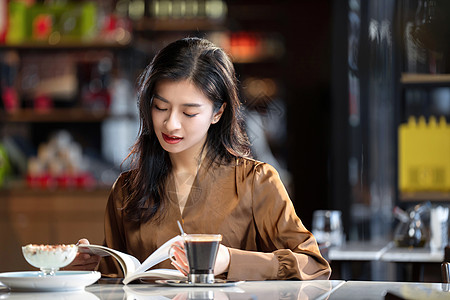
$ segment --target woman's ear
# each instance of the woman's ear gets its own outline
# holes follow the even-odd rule
[[[226,106],[226,103],[223,103],[219,110],[214,114],[213,119],[211,123],[212,124],[216,124],[220,119],[223,113]]]

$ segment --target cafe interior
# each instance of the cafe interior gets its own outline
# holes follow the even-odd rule
[[[21,247],[27,244],[71,244],[86,236],[93,244],[102,244],[104,210],[112,184],[127,165],[122,163],[137,135],[139,124],[135,90],[137,78],[159,49],[182,37],[205,37],[224,49],[232,59],[239,83],[247,130],[254,158],[271,164],[277,169],[302,222],[316,237],[321,251],[332,267],[331,280],[441,283],[447,280],[442,272],[444,262],[449,261],[450,147],[450,2],[445,0],[317,0],[313,1],[235,0],[126,0],[78,1],[0,0],[0,273],[32,269],[22,255]]]

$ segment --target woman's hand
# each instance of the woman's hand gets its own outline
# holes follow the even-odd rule
[[[175,262],[171,259],[172,260],[171,264],[177,269],[185,275],[187,275],[189,271],[189,268],[185,252],[184,243],[180,241],[176,242],[175,242],[171,249],[173,249],[173,254]]]
[[[101,257],[97,255],[93,255],[86,253],[82,253],[78,252],[75,258],[72,263],[62,269],[67,270],[77,270],[92,271],[96,269],[100,261]],[[83,238],[78,241],[77,245],[82,244],[89,244],[88,240]]]

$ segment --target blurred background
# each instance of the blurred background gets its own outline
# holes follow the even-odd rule
[[[205,37],[222,47],[232,58],[241,86],[241,98],[245,108],[246,123],[255,158],[275,165],[288,190],[299,216],[309,230],[313,227],[313,217],[318,210],[339,211],[343,242],[385,243],[395,239],[394,232],[405,219],[422,207],[425,229],[416,246],[429,247],[431,241],[430,222],[432,209],[448,209],[450,202],[450,12],[450,2],[442,0],[347,0],[285,1],[183,0],[138,0],[74,1],[0,0],[0,237],[2,241],[0,271],[29,268],[17,248],[28,243],[74,243],[83,235],[96,244],[103,240],[103,212],[110,188],[119,173],[128,167],[121,164],[139,129],[135,92],[136,79],[158,50],[174,40],[189,36]],[[369,270],[375,279],[398,279],[400,271],[384,266],[371,265]]]

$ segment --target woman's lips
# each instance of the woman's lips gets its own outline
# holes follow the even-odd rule
[[[174,136],[170,136],[163,133],[162,132],[162,136],[165,142],[169,144],[175,144],[181,141],[182,139],[182,138]]]

